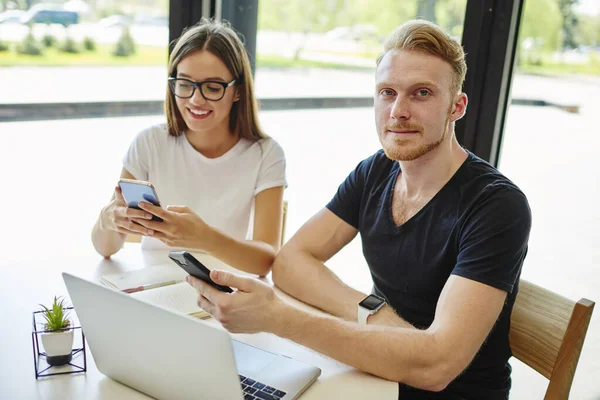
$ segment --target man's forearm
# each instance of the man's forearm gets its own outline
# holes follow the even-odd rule
[[[448,382],[443,355],[438,350],[436,339],[430,332],[409,328],[382,326],[369,326],[341,320],[333,317],[314,315],[287,305],[269,331],[279,336],[289,339],[361,370],[389,380],[407,383],[412,386],[428,390],[441,390]]]
[[[364,299],[365,294],[350,287],[343,282],[326,266],[320,261],[308,254],[298,251],[292,253],[288,251],[287,254],[280,254],[276,259],[273,268],[273,280],[276,286],[288,294],[304,302],[343,319],[350,321],[357,321],[358,313],[358,303]],[[412,327],[409,323],[396,314],[389,304],[376,314],[368,317],[368,324],[389,326]]]
[[[350,287],[344,283],[328,268],[322,262],[308,254],[298,251],[287,251],[278,254],[273,267],[273,283],[286,293],[304,302],[341,318],[352,321],[357,321],[357,305],[366,295]]]

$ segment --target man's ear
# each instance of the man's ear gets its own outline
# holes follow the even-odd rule
[[[461,92],[461,93],[455,96],[453,103],[451,107],[452,110],[450,116],[450,122],[456,121],[460,119],[465,115],[468,102],[468,98],[466,94]]]

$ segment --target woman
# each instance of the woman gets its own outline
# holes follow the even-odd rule
[[[205,20],[185,31],[175,44],[168,64],[168,85],[165,107],[167,123],[151,127],[138,134],[124,158],[121,177],[152,182],[163,205],[172,204],[163,209],[147,203],[140,203],[141,210],[128,208],[117,185],[112,201],[103,208],[93,229],[92,240],[95,248],[101,255],[108,257],[120,250],[127,234],[143,234],[142,248],[166,246],[204,251],[241,270],[261,275],[268,273],[280,243],[283,195],[286,184],[284,153],[280,146],[262,132],[258,122],[251,69],[247,54],[238,36],[226,23]],[[151,221],[152,214],[162,218],[163,222]]]

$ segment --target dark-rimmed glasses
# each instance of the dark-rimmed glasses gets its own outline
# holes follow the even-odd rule
[[[224,97],[226,89],[235,83],[236,79],[232,80],[231,82],[211,81],[206,81],[196,82],[188,79],[182,78],[169,77],[168,80],[172,93],[179,98],[190,98],[194,95],[196,87],[199,88],[201,94],[206,100],[215,101],[219,101]]]

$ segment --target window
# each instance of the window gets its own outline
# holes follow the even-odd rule
[[[533,218],[528,254],[522,272],[523,277],[575,300],[585,297],[598,301],[599,274],[597,268],[600,259],[598,251],[600,213],[598,206],[600,195],[600,169],[597,162],[600,143],[597,125],[597,112],[600,101],[600,5],[597,1],[526,0],[521,23],[512,89],[513,103],[508,110],[500,158],[499,169],[521,187],[529,199]],[[600,335],[600,319],[592,318],[571,394],[572,399],[593,399],[598,395],[594,362],[600,352],[600,342],[589,339]],[[542,398],[545,390],[544,379],[513,360],[514,373],[513,394],[519,398]]]
[[[100,1],[62,0],[51,3],[34,0],[22,1],[0,1],[0,87],[2,91],[0,103],[16,104],[39,103],[78,103],[135,100],[162,100],[165,92],[169,33],[168,29],[168,0],[130,0],[124,1],[110,0]]]
[[[426,0],[399,1],[395,0],[358,0],[354,1],[332,0],[259,0],[256,66],[257,91],[260,98],[297,97],[371,97],[374,89],[373,76],[376,56],[380,53],[384,41],[394,28],[408,20],[419,17],[435,22],[460,40],[467,0],[450,0],[446,1]]]

